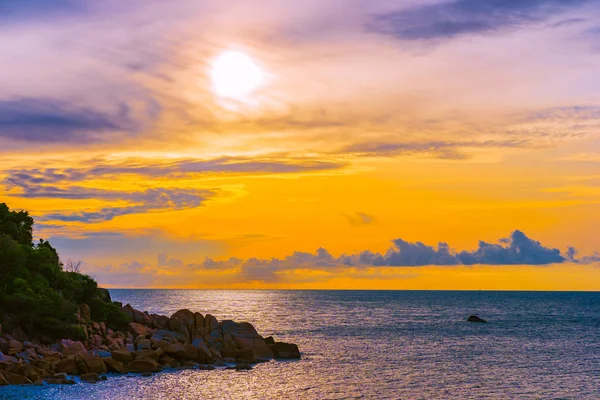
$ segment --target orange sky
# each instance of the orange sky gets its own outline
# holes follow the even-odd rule
[[[600,12],[596,4],[551,0],[500,5],[485,1],[485,10],[470,8],[469,2],[355,1],[307,2],[299,11],[286,1],[239,2],[235,7],[200,1],[126,4],[110,0],[75,8],[59,2],[32,12],[13,6],[10,23],[0,23],[0,53],[8,55],[0,68],[0,200],[13,208],[29,210],[37,221],[36,232],[56,245],[63,259],[83,260],[85,271],[110,287],[175,287],[600,290],[597,228],[600,224],[600,38],[597,27],[589,16]],[[501,245],[502,258],[479,257],[475,266],[461,265],[460,251],[483,252],[479,240],[494,245],[517,229],[541,246],[529,251],[513,239]],[[438,242],[448,243],[452,260],[448,266],[425,256],[414,262],[390,241],[402,238],[420,254],[436,254]],[[381,254],[385,265],[363,264],[357,255],[367,250]],[[332,258],[319,258],[317,248],[325,248]],[[553,247],[561,251],[560,256],[544,258]],[[566,255],[569,245],[578,250],[574,258]],[[356,256],[345,264],[340,255]]]

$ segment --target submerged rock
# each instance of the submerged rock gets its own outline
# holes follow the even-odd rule
[[[468,322],[483,323],[487,323],[487,321],[475,315],[470,315],[467,320]]]

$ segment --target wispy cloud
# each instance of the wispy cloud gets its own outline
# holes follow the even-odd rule
[[[542,21],[552,15],[573,9],[586,3],[586,0],[454,0],[410,7],[397,11],[375,16],[368,26],[370,30],[394,36],[400,39],[409,40],[447,39],[468,34],[483,34],[511,28],[516,28]]]
[[[584,162],[596,163],[600,162],[600,153],[591,153],[585,152],[583,153],[578,153],[572,154],[557,158],[557,160],[561,161],[565,161]]]
[[[7,170],[8,175],[4,183],[25,189],[25,195],[31,195],[31,191],[37,190],[34,185],[65,183],[95,179],[117,177],[124,174],[151,177],[187,177],[199,174],[248,174],[252,175],[297,173],[333,170],[340,169],[348,165],[347,162],[331,160],[304,158],[267,157],[261,158],[237,157],[219,157],[211,159],[194,159],[188,158],[171,160],[165,159],[140,158],[109,162],[101,159],[93,159],[82,162],[82,166],[78,168],[36,168]]]
[[[353,214],[343,214],[344,216],[348,221],[350,225],[355,226],[360,226],[369,225],[373,223],[376,219],[375,216],[365,213],[361,212],[357,212]]]
[[[42,221],[58,221],[91,223],[109,221],[119,216],[134,214],[173,211],[195,208],[203,205],[205,201],[215,196],[216,192],[212,190],[191,189],[155,188],[137,192],[126,192],[102,190],[91,190],[83,188],[72,187],[58,191],[46,190],[37,190],[34,195],[28,197],[82,199],[101,199],[109,201],[121,201],[126,204],[119,206],[104,207],[96,210],[69,212],[50,213],[37,218]]]
[[[106,140],[104,134],[138,130],[139,126],[130,117],[129,110],[126,105],[122,105],[111,114],[84,108],[80,108],[53,100],[18,99],[20,100],[0,100],[0,138],[9,139],[22,142],[66,142],[71,143],[82,142],[87,143]]]

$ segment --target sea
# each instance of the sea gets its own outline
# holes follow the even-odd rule
[[[257,365],[250,371],[239,372],[222,369],[211,371],[189,370],[171,370],[145,378],[138,375],[112,376],[100,383],[59,386],[0,387],[0,399],[363,399],[600,399],[600,293],[582,292],[424,291],[344,291],[136,290],[110,290],[113,300],[129,303],[140,310],[169,315],[182,308],[215,315],[219,320],[230,319],[251,322],[263,336],[274,336],[276,340],[298,344],[303,358],[292,361],[274,361]],[[465,320],[474,313],[489,323],[470,323]]]

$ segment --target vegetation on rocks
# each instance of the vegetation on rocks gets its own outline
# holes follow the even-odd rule
[[[115,304],[103,300],[103,295],[94,279],[81,273],[65,271],[56,251],[49,242],[41,239],[37,243],[33,243],[33,218],[25,211],[13,211],[4,203],[0,203],[0,323],[5,331],[10,332],[17,337],[25,337],[45,342],[51,342],[59,338],[85,339],[83,332],[78,325],[76,313],[78,305],[85,303],[90,305],[94,320],[106,322],[118,329],[126,325],[126,319]]]
[[[219,367],[243,371],[251,369],[253,363],[270,361],[277,358],[300,359],[300,352],[295,344],[277,342],[271,337],[263,338],[249,322],[219,321],[209,313],[205,315],[185,309],[178,311],[170,317],[139,311],[128,305],[112,302],[108,291],[99,287],[91,277],[81,274],[78,265],[62,264],[56,251],[46,240],[33,243],[33,219],[24,211],[11,211],[3,202],[0,206],[0,386],[12,384],[76,384],[73,375],[78,375],[81,382],[98,382],[106,378],[105,373],[125,374],[138,373],[144,376],[168,368],[211,370]]]

